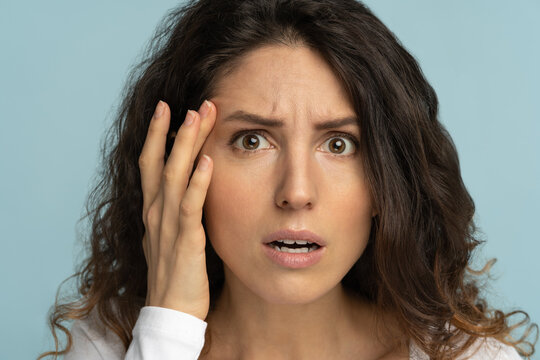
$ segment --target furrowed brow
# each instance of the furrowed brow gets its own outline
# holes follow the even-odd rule
[[[269,127],[280,128],[284,127],[284,121],[280,119],[267,118],[254,114],[249,113],[239,110],[228,116],[223,120],[224,123],[229,122],[236,121],[250,123],[263,126]],[[317,130],[324,130],[343,127],[349,125],[354,125],[358,124],[358,120],[356,116],[347,116],[349,117],[344,117],[325,121],[315,124],[314,127]]]

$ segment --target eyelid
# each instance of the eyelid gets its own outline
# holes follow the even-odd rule
[[[233,134],[228,143],[233,149],[239,151],[254,154],[265,149],[247,150],[234,146],[234,143],[241,137],[248,134],[254,134],[262,136],[268,142],[267,136],[265,136],[266,131],[258,129],[243,129]],[[341,157],[345,157],[355,155],[357,150],[359,146],[359,141],[356,136],[346,132],[338,131],[331,131],[327,136],[325,142],[331,139],[338,137],[342,137],[349,140],[354,144],[355,150],[352,154],[344,155],[329,153],[331,155]]]

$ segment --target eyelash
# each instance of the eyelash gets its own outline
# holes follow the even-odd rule
[[[261,130],[255,130],[247,129],[238,132],[233,135],[230,139],[228,144],[233,150],[249,155],[256,153],[263,150],[245,150],[237,147],[233,145],[239,138],[245,135],[250,134],[255,134],[259,135],[263,137],[268,141],[268,140],[264,134],[266,132]],[[334,138],[342,137],[347,139],[351,141],[355,145],[355,149],[358,149],[359,145],[358,139],[354,136],[350,134],[342,132],[333,132],[326,140]],[[348,157],[356,155],[356,151],[351,154],[347,155],[342,155],[329,153],[333,156],[344,157]]]

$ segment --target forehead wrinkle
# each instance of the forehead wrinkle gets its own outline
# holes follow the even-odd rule
[[[279,105],[279,92],[277,88],[275,87],[274,86],[273,93],[273,98],[272,103],[271,110],[270,114],[273,115],[276,113]]]
[[[343,88],[334,89],[336,79],[321,75],[322,81],[328,80],[332,83],[324,88],[330,88],[330,95],[324,91],[318,91],[319,86],[313,84],[313,72],[305,73],[306,67],[297,68],[285,62],[285,69],[277,64],[275,60],[276,56],[272,55],[272,60],[268,59],[268,49],[254,53],[250,53],[249,61],[247,57],[242,71],[233,72],[226,83],[250,85],[237,87],[232,86],[224,90],[223,96],[233,101],[231,105],[244,102],[253,104],[247,111],[251,110],[255,113],[273,119],[280,119],[284,121],[283,125],[293,128],[301,128],[303,122],[313,125],[321,121],[340,117],[357,115],[352,111],[346,111],[350,105],[343,102],[343,97],[337,95],[343,93]],[[309,60],[306,68],[311,69],[311,65],[316,66],[318,70],[322,65]],[[260,57],[268,66],[261,66],[257,63]],[[288,53],[278,59],[289,59]],[[292,72],[299,76],[291,76]],[[319,74],[314,78],[319,78]]]
[[[272,103],[271,110],[270,114],[273,115],[275,114],[278,108],[279,102],[279,98],[280,94],[279,89],[279,85],[275,83],[272,84],[274,85],[270,88],[272,89],[271,91]]]
[[[266,117],[241,110],[238,110],[228,116],[222,121],[226,123],[235,121],[276,128],[285,128],[287,122],[284,117]],[[358,120],[356,115],[350,115],[346,116],[317,118],[319,119],[311,123],[316,130],[326,130],[335,128],[339,128],[352,125],[358,127]]]

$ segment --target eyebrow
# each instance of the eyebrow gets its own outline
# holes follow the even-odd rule
[[[274,118],[267,118],[240,110],[239,110],[226,117],[223,121],[224,123],[234,121],[246,122],[268,127],[280,128],[284,127],[284,121]],[[332,119],[317,123],[313,126],[317,130],[323,130],[337,128],[353,124],[353,125],[358,124],[358,118],[355,116],[349,116],[345,117]]]

